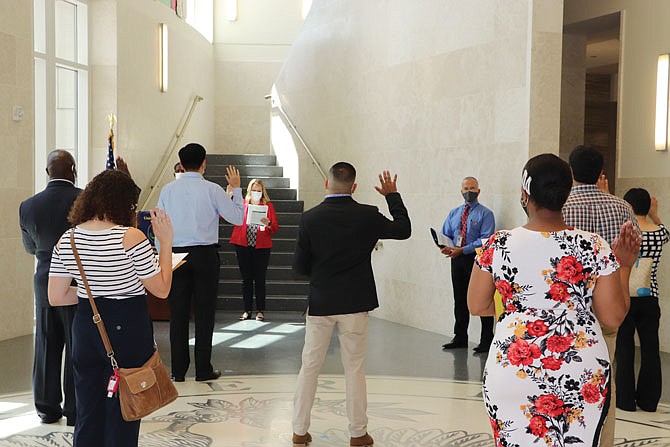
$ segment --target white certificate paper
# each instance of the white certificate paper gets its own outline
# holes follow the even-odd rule
[[[173,271],[185,263],[186,261],[185,259],[188,254],[189,253],[172,253],[172,269]],[[157,263],[159,263],[159,256],[160,255],[156,254],[154,256],[156,260]]]
[[[268,205],[257,205],[249,204],[247,208],[247,221],[246,219],[247,224],[264,225],[261,221],[262,218],[267,218],[268,209]]]

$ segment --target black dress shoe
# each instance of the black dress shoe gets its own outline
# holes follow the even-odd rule
[[[480,344],[474,348],[473,349],[474,352],[477,353],[488,353],[490,348],[490,344]]]
[[[616,407],[616,408],[621,410],[631,412],[635,412],[637,408],[635,404],[631,405],[626,405],[620,404],[617,400]]]
[[[184,382],[185,380],[186,379],[182,376],[177,377],[177,376],[172,375],[171,378],[173,382]]]
[[[442,346],[443,350],[446,350],[460,348],[466,348],[468,344],[467,341],[463,341],[455,340],[455,339],[450,342],[443,345]]]
[[[220,370],[216,369],[215,369],[208,375],[200,377],[196,377],[195,381],[205,381],[214,380],[218,379],[221,375],[222,374]]]
[[[72,427],[76,425],[76,419],[74,418],[67,418],[67,423],[66,421],[67,426],[68,426]]]
[[[52,415],[54,416],[43,415],[45,416],[40,416],[41,422],[44,424],[52,424],[57,422],[63,417],[59,415],[58,416],[54,415]]]

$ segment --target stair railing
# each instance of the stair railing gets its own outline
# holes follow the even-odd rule
[[[169,161],[173,156],[189,124],[194,111],[198,103],[204,99],[197,94],[193,99],[185,119],[181,126],[177,128],[166,148],[160,161],[147,184],[142,190],[139,202],[141,205],[138,209],[144,210],[152,198],[158,187],[160,181],[167,171]]]
[[[293,122],[283,108],[280,101],[275,99],[272,95],[266,95],[264,99],[271,99],[273,107],[275,107],[279,112],[301,144],[307,154],[310,158],[313,164],[317,169],[321,175],[324,180],[328,178],[327,177],[319,162],[318,162],[299,132]]]

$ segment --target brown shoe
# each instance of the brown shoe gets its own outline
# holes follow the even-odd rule
[[[353,447],[371,447],[374,443],[374,441],[372,437],[367,433],[363,436],[357,437],[351,437],[350,440],[350,446]]]
[[[308,444],[312,442],[312,438],[308,431],[306,434],[302,435],[298,435],[294,433],[293,432],[292,440],[294,447],[299,447],[310,445]]]

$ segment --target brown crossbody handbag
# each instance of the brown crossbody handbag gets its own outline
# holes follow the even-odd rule
[[[92,294],[75,244],[73,229],[70,236],[71,247],[87,293],[93,313],[93,321],[99,330],[106,352],[118,381],[118,391],[122,416],[125,421],[136,421],[165,406],[174,401],[178,396],[178,392],[170,378],[166,369],[162,362],[157,348],[147,362],[139,368],[119,368],[108,335]]]

